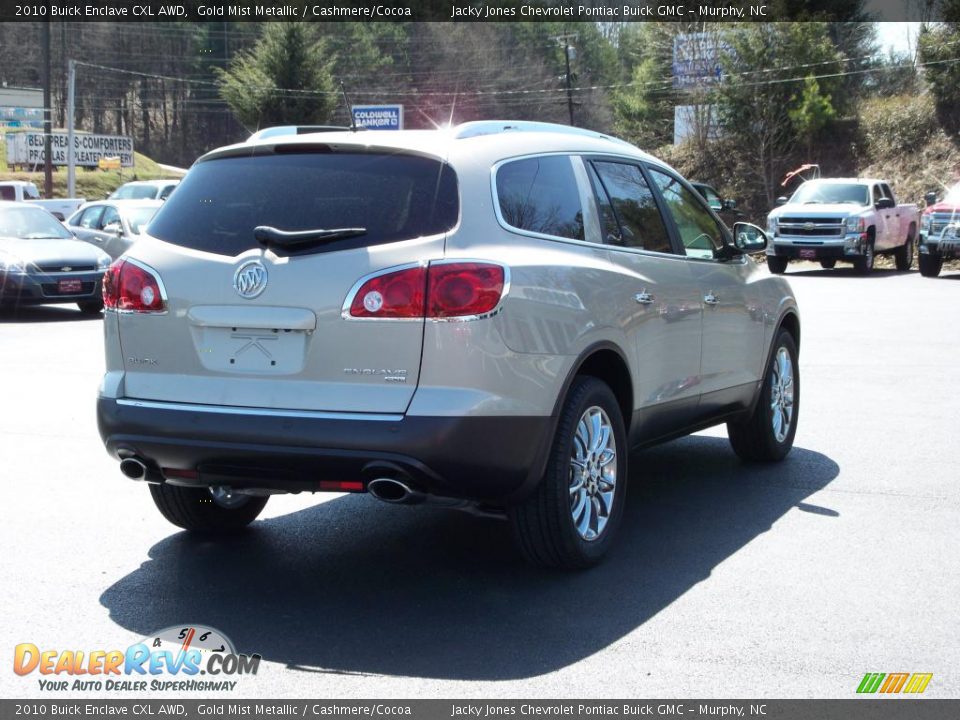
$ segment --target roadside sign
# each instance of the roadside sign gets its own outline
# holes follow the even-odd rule
[[[362,127],[372,130],[403,130],[403,105],[352,105],[351,110],[354,122],[357,127]]]
[[[121,158],[118,156],[114,157],[104,157],[99,160],[98,164],[99,170],[117,170],[121,169]]]
[[[98,167],[100,159],[118,157],[122,167],[134,167],[134,153],[133,138],[124,136],[113,136],[78,133],[74,136],[75,162],[77,166],[90,167]],[[35,165],[44,163],[44,136],[42,132],[12,132],[6,134],[8,165]],[[54,166],[66,166],[68,161],[68,133],[54,132],[51,136],[52,161]]]

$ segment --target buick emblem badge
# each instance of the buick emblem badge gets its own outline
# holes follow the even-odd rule
[[[241,265],[235,272],[232,286],[241,297],[249,299],[257,297],[265,290],[268,279],[268,272],[260,260],[252,260]]]

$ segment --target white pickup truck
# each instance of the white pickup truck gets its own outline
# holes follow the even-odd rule
[[[823,268],[833,268],[837,261],[851,262],[859,272],[866,273],[872,270],[876,254],[894,255],[897,270],[906,271],[912,267],[920,218],[918,206],[914,204],[897,204],[889,184],[884,180],[856,178],[852,179],[815,179],[804,182],[789,199],[782,197],[777,200],[778,207],[768,215],[768,233],[771,240],[767,250],[767,263],[771,273],[782,274],[791,259],[818,260]]]
[[[6,201],[29,202],[42,206],[61,221],[65,220],[85,202],[84,198],[53,199],[41,199],[39,191],[35,184],[24,181],[0,181],[0,200]]]

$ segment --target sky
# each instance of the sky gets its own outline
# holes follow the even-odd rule
[[[916,39],[921,23],[917,22],[879,22],[878,27],[878,38],[883,49],[892,49],[899,53],[908,53],[912,51],[916,43]]]

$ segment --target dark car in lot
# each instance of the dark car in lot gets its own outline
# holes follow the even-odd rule
[[[111,262],[110,256],[89,244],[79,240],[45,209],[23,203],[4,203],[0,204],[0,307],[17,307],[23,305],[58,303],[76,303],[83,313],[99,313],[103,308],[101,282],[104,272]]]

